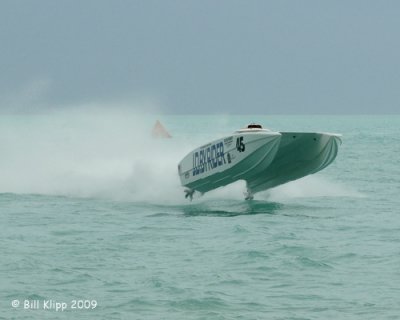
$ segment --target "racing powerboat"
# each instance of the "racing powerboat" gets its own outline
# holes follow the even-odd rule
[[[245,195],[246,200],[253,199],[255,193],[266,190],[317,172],[331,164],[336,157],[341,140],[341,135],[330,133],[306,132],[276,132],[268,130],[257,124],[250,124],[245,128],[237,131],[230,135],[208,143],[194,150],[184,157],[178,166],[178,170],[181,183],[185,188],[186,198],[192,199],[194,192],[197,191],[202,194],[209,191],[229,184],[238,180],[245,180],[247,188]]]

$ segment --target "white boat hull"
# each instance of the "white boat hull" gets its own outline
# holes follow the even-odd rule
[[[250,179],[246,179],[248,189],[252,193],[259,192],[303,177],[317,172],[323,169],[333,162],[337,155],[339,146],[342,143],[338,135],[323,133],[309,133],[287,132],[281,132],[282,136],[279,148],[272,163],[257,177]]]
[[[228,184],[238,180],[246,180],[266,170],[273,160],[278,149],[281,135],[275,132],[258,132],[260,133],[237,134],[214,141],[191,152],[179,163],[179,172],[182,185],[190,189],[203,193]],[[241,145],[245,150],[241,151]]]
[[[247,184],[247,199],[251,199],[255,193],[274,187],[319,171],[329,165],[336,157],[341,140],[339,135],[326,133],[276,132],[265,130],[248,130],[244,129],[236,132],[232,135],[212,142],[192,151],[180,162],[178,169],[182,186],[186,187],[190,198],[195,190],[202,193],[227,185],[238,180],[245,180]]]

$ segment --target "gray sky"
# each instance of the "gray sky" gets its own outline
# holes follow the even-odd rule
[[[36,110],[42,108],[69,108],[94,103],[110,107],[120,104],[136,106],[149,104],[158,106],[165,113],[234,113],[257,114],[324,113],[398,113],[400,109],[400,1],[307,1],[203,0],[199,1],[179,0],[142,1],[104,0],[83,1],[63,0],[1,0],[0,6],[0,106],[2,110]]]

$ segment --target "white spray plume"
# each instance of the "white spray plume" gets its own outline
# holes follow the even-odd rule
[[[262,199],[275,202],[286,202],[298,198],[336,197],[352,197],[356,198],[363,197],[364,195],[348,186],[342,184],[336,181],[332,181],[328,178],[320,174],[314,174],[282,185],[264,192],[260,193],[259,198]]]
[[[0,128],[0,141],[3,151],[0,160],[0,192],[66,195],[86,197],[102,197],[133,201],[148,201],[161,202],[184,199],[177,172],[177,165],[180,160],[192,147],[193,141],[189,142],[184,136],[175,135],[173,139],[153,139],[150,134],[157,117],[152,115],[140,116],[127,112],[123,113],[89,114],[63,112],[49,115],[34,116],[16,115],[3,117],[3,124]]]

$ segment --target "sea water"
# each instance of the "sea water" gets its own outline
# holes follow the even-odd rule
[[[44,115],[5,115],[0,118],[0,319],[400,319],[400,165],[400,116],[158,116],[173,138],[154,140],[150,138],[151,127],[158,117],[129,114],[64,112]],[[177,173],[177,163],[191,150],[213,139],[226,135],[254,121],[278,131],[320,131],[341,133],[343,142],[336,160],[321,172],[256,195],[253,201],[244,201],[245,183],[239,182],[195,198],[192,202],[186,201]]]

